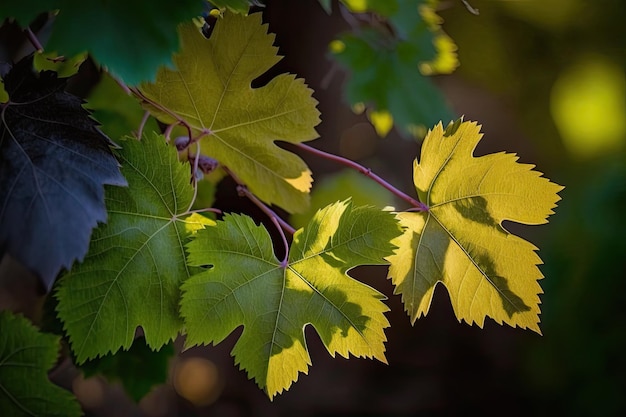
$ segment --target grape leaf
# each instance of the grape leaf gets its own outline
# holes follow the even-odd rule
[[[331,0],[318,0],[321,6],[327,14],[331,14],[332,10],[331,4]]]
[[[398,214],[401,224],[406,228],[402,236],[392,242],[400,248],[388,259],[390,263],[389,273],[397,293],[401,293],[403,302],[412,322],[428,312],[436,284],[440,282],[447,288],[457,319],[482,326],[487,315],[497,322],[530,329],[539,333],[539,295],[542,291],[538,282],[543,276],[537,266],[541,263],[535,246],[521,238],[508,232],[501,224],[505,220],[532,225],[545,223],[560,198],[557,193],[564,187],[552,183],[530,165],[518,163],[515,155],[502,152],[479,157],[473,157],[473,150],[482,137],[479,126],[473,122],[462,122],[445,131],[440,123],[427,135],[422,147],[421,160],[414,163],[414,181],[420,200],[430,207],[427,212],[407,212]]]
[[[130,189],[107,188],[106,199],[109,221],[94,231],[89,252],[83,263],[74,266],[60,281],[56,296],[59,301],[57,309],[78,362],[131,346],[138,326],[143,328],[147,344],[155,350],[174,338],[181,327],[182,322],[178,314],[179,286],[192,272],[185,262],[185,244],[191,232],[212,222],[199,214],[187,215],[194,191],[189,183],[189,169],[178,162],[176,150],[166,144],[163,137],[155,134],[139,141],[131,139],[121,142],[123,148],[118,154]]]
[[[73,57],[67,58],[60,57],[56,52],[40,52],[38,51],[34,53],[33,64],[35,70],[39,72],[48,70],[56,72],[58,77],[68,78],[77,73],[78,73],[80,67],[87,58],[87,53],[82,53]]]
[[[158,3],[158,7],[150,0],[114,0],[91,2],[79,0],[60,0],[60,11],[56,18],[53,30],[46,48],[57,51],[66,56],[71,56],[87,51],[113,74],[128,84],[134,85],[147,80],[153,80],[159,66],[171,64],[171,53],[179,47],[176,27],[181,22],[190,20],[200,14],[204,4],[199,0],[184,0]]]
[[[9,101],[9,96],[4,87],[4,81],[2,80],[0,80],[0,104],[3,104]]]
[[[358,265],[385,264],[383,257],[392,253],[391,239],[399,235],[400,231],[392,214],[369,207],[352,208],[352,202],[338,202],[319,211],[306,228],[296,231],[287,262],[282,263],[273,255],[271,237],[264,228],[255,225],[249,217],[229,214],[216,226],[199,231],[189,246],[189,264],[199,266],[212,265],[210,269],[193,276],[182,285],[181,311],[187,331],[186,346],[207,343],[219,343],[241,324],[245,328],[232,352],[236,361],[271,398],[291,386],[301,372],[307,373],[310,361],[304,337],[304,326],[312,324],[331,355],[372,357],[384,362],[384,330],[389,324],[383,313],[389,310],[382,301],[386,297],[374,289],[347,276],[347,271]]]
[[[62,417],[82,416],[79,404],[69,392],[55,385],[48,380],[47,372],[55,364],[59,350],[59,337],[39,332],[26,318],[4,311],[0,313],[0,327],[2,331],[0,335],[0,408],[3,416],[19,417],[21,416]]]
[[[168,363],[174,354],[174,348],[172,343],[166,344],[157,351],[153,351],[145,342],[145,338],[137,338],[128,351],[121,351],[114,354],[108,354],[100,358],[89,360],[79,367],[83,371],[85,378],[99,374],[105,376],[110,383],[119,381],[132,399],[138,402],[155,386],[166,382],[168,374]]]
[[[86,254],[92,229],[107,218],[104,202],[104,184],[123,186],[127,184],[110,149],[112,142],[97,129],[97,124],[81,106],[81,99],[64,91],[65,79],[59,79],[54,72],[45,71],[37,75],[32,71],[32,58],[20,60],[3,79],[11,100],[2,107],[0,125],[0,253],[6,251],[39,275],[45,286],[49,289],[62,268],[69,268],[75,259],[82,259]]]
[[[40,0],[2,0],[0,3],[0,25],[6,19],[17,21],[22,27],[26,27],[42,12],[50,11],[57,8],[61,0],[48,0],[44,1]]]
[[[262,5],[258,0],[212,0],[209,2],[215,6],[215,7],[223,9],[226,8],[232,12],[241,13],[247,13],[251,5]]]
[[[343,2],[355,11],[375,11],[385,17],[393,30],[389,31],[386,26],[365,27],[357,32],[344,34],[339,39],[339,45],[335,42],[331,50],[335,59],[351,73],[344,88],[347,100],[353,105],[364,103],[377,112],[391,115],[396,126],[400,127],[403,132],[414,134],[420,127],[433,125],[442,119],[448,120],[454,117],[444,97],[431,81],[420,72],[420,67],[430,74],[446,69],[451,72],[456,66],[449,63],[457,60],[451,56],[455,49],[450,38],[445,35],[433,17],[434,13],[428,13],[427,0],[392,0],[383,2]],[[377,126],[377,132],[389,130]]]
[[[312,91],[300,80],[289,74],[280,74],[263,87],[251,89],[251,82],[278,62],[277,48],[273,46],[274,36],[267,33],[267,25],[263,25],[259,12],[246,16],[225,12],[216,24],[210,39],[206,39],[193,24],[181,25],[179,29],[183,46],[181,52],[174,57],[176,71],[160,69],[155,84],[141,84],[141,94],[159,106],[145,105],[155,117],[169,124],[181,119],[197,133],[206,135],[200,141],[203,152],[229,168],[263,201],[281,206],[290,212],[300,212],[306,209],[312,180],[311,173],[305,163],[296,155],[278,147],[274,142],[278,140],[295,143],[313,139],[318,136],[314,128],[320,121],[315,99],[311,97]]]

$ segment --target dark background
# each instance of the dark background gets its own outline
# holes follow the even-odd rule
[[[388,295],[390,308],[387,350],[388,365],[361,359],[331,358],[311,327],[305,330],[313,366],[286,392],[271,401],[237,368],[229,354],[240,331],[216,347],[193,348],[172,361],[169,383],[158,387],[135,405],[117,384],[110,385],[99,377],[85,379],[70,366],[53,375],[60,383],[73,388],[89,414],[100,416],[436,416],[451,415],[616,416],[626,412],[626,273],[625,248],[626,172],[624,145],[626,138],[626,24],[626,2],[619,0],[470,0],[480,15],[471,15],[460,0],[441,0],[439,13],[445,21],[442,28],[456,41],[461,65],[454,74],[435,78],[456,113],[481,124],[485,136],[476,154],[505,151],[518,153],[521,162],[532,163],[551,180],[565,186],[559,206],[547,225],[512,228],[539,247],[543,262],[541,335],[496,324],[488,318],[483,329],[456,321],[445,288],[438,286],[429,314],[411,326],[382,266],[357,269],[358,277]],[[419,144],[392,134],[380,140],[363,116],[354,115],[341,96],[344,72],[335,70],[327,54],[327,45],[339,32],[350,29],[338,13],[327,16],[315,0],[267,0],[264,14],[284,58],[273,73],[292,72],[306,79],[319,103],[322,119],[315,147],[355,159],[398,187],[411,194],[412,162],[419,152]],[[332,163],[304,155],[318,182],[340,168]],[[223,200],[228,191],[220,191]]]

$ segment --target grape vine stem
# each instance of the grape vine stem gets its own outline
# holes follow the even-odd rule
[[[295,229],[277,214],[268,206],[255,196],[239,178],[228,167],[222,166],[222,167],[233,179],[238,185],[237,190],[240,195],[246,197],[267,215],[275,226],[279,233],[283,242],[285,249],[285,256],[281,263],[281,267],[286,267],[288,262],[289,248],[289,244],[285,232],[286,232],[292,235],[295,233]]]
[[[355,170],[376,182],[383,187],[401,199],[409,203],[412,207],[411,211],[428,211],[429,207],[425,204],[413,198],[401,191],[367,168],[351,160],[340,156],[325,152],[302,143],[300,143],[295,145],[301,149],[320,157],[336,162]]]

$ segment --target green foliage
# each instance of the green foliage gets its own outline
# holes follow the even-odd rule
[[[357,12],[373,11],[387,19],[389,26],[372,24],[358,31],[344,34],[330,46],[336,60],[348,69],[350,76],[345,87],[346,98],[352,105],[365,104],[378,113],[390,113],[396,125],[406,133],[417,134],[422,127],[435,125],[439,120],[449,120],[454,118],[443,96],[427,77],[420,73],[420,67],[427,75],[436,72],[451,72],[455,67],[456,59],[452,56],[454,47],[444,40],[449,39],[442,31],[434,14],[425,1],[404,0],[378,2],[345,1],[347,6]],[[380,133],[385,134],[388,128],[378,128]],[[441,61],[447,61],[448,65],[442,65]]]
[[[246,14],[248,11],[251,5],[259,3],[257,0],[212,0],[209,2],[218,8],[226,8],[233,12]]]
[[[212,266],[208,270],[193,276],[183,284],[181,311],[185,319],[188,346],[204,343],[219,343],[242,323],[245,328],[233,351],[236,361],[272,398],[296,381],[299,372],[307,372],[310,361],[304,337],[304,325],[312,324],[331,355],[373,357],[386,363],[383,343],[386,339],[383,331],[389,324],[383,313],[389,309],[381,302],[385,295],[345,275],[349,270],[359,265],[385,265],[383,258],[392,252],[391,239],[400,234],[393,214],[368,207],[353,208],[350,202],[339,202],[320,210],[305,228],[296,231],[287,262],[280,262],[273,253],[270,236],[264,228],[255,225],[249,217],[230,214],[216,226],[199,231],[196,238],[189,244],[189,263],[195,266]]]
[[[82,53],[68,59],[61,57],[56,53],[52,52],[35,52],[33,60],[33,65],[37,72],[46,71],[55,71],[58,78],[67,78],[77,73],[81,64],[87,59],[87,53]]]
[[[236,362],[272,399],[292,385],[311,365],[304,328],[311,323],[330,355],[368,357],[384,362],[388,308],[383,294],[351,277],[350,270],[361,265],[389,265],[389,275],[412,321],[427,313],[438,281],[448,289],[457,319],[483,326],[485,318],[539,332],[540,260],[533,245],[505,230],[503,220],[532,225],[546,223],[563,189],[505,152],[474,158],[473,152],[481,137],[477,123],[457,121],[445,130],[440,122],[428,133],[413,169],[418,202],[360,165],[302,144],[316,138],[320,116],[311,88],[293,74],[280,74],[261,86],[252,86],[281,59],[260,13],[247,15],[253,0],[225,0],[210,2],[221,9],[209,39],[191,19],[207,9],[197,0],[161,4],[115,1],[93,3],[61,0],[56,4],[29,2],[30,12],[15,1],[0,9],[0,16],[13,16],[23,25],[34,18],[32,10],[59,8],[45,56],[38,54],[36,66],[71,75],[88,54],[102,65],[103,75],[84,103],[63,91],[64,85],[51,70],[35,76],[29,59],[17,65],[2,79],[9,96],[2,101],[0,131],[0,253],[26,252],[20,259],[50,287],[61,267],[67,269],[55,285],[56,309],[75,361],[88,375],[98,372],[121,382],[137,401],[155,384],[163,382],[174,338],[185,335],[185,347],[219,343],[243,325],[243,330],[232,352]],[[408,134],[452,117],[441,94],[425,75],[450,72],[457,66],[454,44],[442,31],[431,0],[341,0],[341,7],[366,16],[360,29],[344,35],[330,46],[338,61],[352,72],[344,92],[355,107],[367,106],[370,119],[382,136],[395,124]],[[51,365],[52,337],[37,333],[21,319],[1,313],[0,405],[23,409],[48,406],[26,397],[34,390],[52,394],[45,380],[30,387],[11,367],[21,345],[36,345],[47,337],[46,362],[27,357],[23,363],[35,363],[38,379]],[[214,207],[217,182],[229,175],[239,191],[267,215],[276,229],[270,231],[246,214],[224,213]],[[312,172],[293,149],[312,152],[357,170],[320,185],[311,205]],[[295,230],[269,206],[283,208],[301,228]],[[59,395],[54,406],[68,406],[67,416],[76,414],[76,404]],[[412,206],[396,214],[381,208],[403,200]],[[98,125],[122,147],[111,153],[111,141],[96,129]],[[18,397],[2,382],[15,378]],[[222,217],[215,223],[200,212],[218,212]],[[283,242],[283,260],[275,253],[274,242]],[[56,53],[78,58],[56,64]],[[321,0],[321,7],[330,12],[330,2]]]
[[[20,417],[24,416],[59,417],[72,417],[81,415],[80,407],[70,393],[55,385],[48,380],[47,373],[56,362],[59,349],[59,338],[53,335],[41,333],[25,318],[3,311],[0,315],[0,377],[0,408],[3,416]]]
[[[326,12],[330,14],[332,9],[331,6],[331,0],[319,0],[319,2],[322,7]]]
[[[75,265],[61,280],[56,296],[59,301],[57,308],[78,363],[122,348],[127,349],[132,345],[137,327],[143,328],[147,344],[156,350],[177,336],[182,324],[178,311],[179,285],[193,273],[185,262],[186,253],[184,247],[192,232],[211,222],[199,214],[188,215],[188,210],[194,193],[189,183],[188,169],[178,162],[176,152],[165,144],[163,137],[154,134],[141,140],[128,139],[124,141],[118,155],[122,164],[122,172],[128,181],[129,188],[107,188],[106,202],[109,215],[108,223],[95,230],[88,255],[82,264]]]
[[[135,135],[143,117],[145,112],[141,106],[134,97],[124,92],[114,79],[109,74],[104,73],[98,83],[90,93],[88,97],[86,107],[92,111],[93,116],[101,125],[101,130],[107,135],[115,141],[126,136]],[[149,132],[158,131],[158,126],[155,120],[150,118],[144,127],[144,131]]]
[[[543,277],[537,266],[541,262],[534,245],[508,232],[502,225],[503,219],[525,224],[544,224],[559,199],[558,193],[563,187],[552,183],[529,165],[516,163],[517,157],[513,154],[502,153],[473,157],[472,153],[482,136],[476,123],[465,122],[446,133],[440,123],[429,133],[423,143],[421,160],[414,163],[414,181],[419,198],[429,207],[428,211],[417,213],[401,213],[397,216],[406,229],[402,237],[393,241],[400,248],[389,260],[391,264],[389,272],[398,293],[402,294],[403,301],[412,321],[428,312],[435,286],[439,281],[447,287],[457,319],[482,326],[488,315],[498,322],[530,329],[539,333],[539,299],[538,294],[542,292],[537,280]]]
[[[290,212],[301,212],[307,208],[312,179],[310,170],[298,156],[277,146],[275,140],[297,143],[313,139],[318,136],[314,128],[320,121],[315,99],[311,97],[312,92],[301,79],[289,74],[281,74],[262,87],[252,89],[251,83],[280,60],[273,45],[274,35],[267,34],[267,25],[262,25],[260,13],[244,16],[226,12],[217,24],[210,39],[206,39],[192,23],[180,26],[182,49],[174,58],[176,70],[161,69],[154,84],[141,84],[141,93],[148,101],[146,108],[163,123],[181,122],[190,127],[195,134],[203,136],[200,140],[202,151],[233,171],[263,201],[281,206]]]
[[[46,1],[38,0],[3,0],[0,4],[0,22],[4,21],[5,19],[14,20],[22,26],[26,27],[41,13],[52,11],[58,8],[62,0],[51,0]]]
[[[100,358],[90,360],[79,366],[86,377],[97,375],[102,375],[112,382],[119,382],[123,385],[125,390],[134,401],[140,401],[155,385],[165,383],[168,375],[168,363],[175,353],[173,343],[166,344],[157,351],[152,350],[145,342],[145,338],[137,338],[127,351],[121,351],[115,354],[108,354]]]
[[[49,51],[57,51],[60,55],[74,56],[88,51],[96,60],[113,74],[131,85],[154,79],[158,66],[170,64],[171,53],[179,47],[176,27],[180,22],[187,21],[200,14],[203,3],[199,0],[184,0],[163,3],[156,7],[151,0],[115,0],[104,2],[88,2],[77,0],[58,0],[56,4],[43,1],[12,2],[4,9],[0,9],[0,20],[4,17],[14,17],[22,26],[26,26],[39,12],[53,11],[58,8],[54,29],[46,46]]]

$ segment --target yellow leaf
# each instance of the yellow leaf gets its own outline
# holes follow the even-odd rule
[[[378,111],[371,111],[367,114],[370,121],[374,127],[376,131],[379,136],[384,138],[389,132],[393,126],[393,117],[388,111],[384,110]]]
[[[318,138],[315,126],[320,122],[317,102],[303,80],[289,74],[280,74],[261,87],[252,88],[252,83],[281,59],[276,54],[278,48],[273,46],[274,35],[267,33],[267,25],[262,24],[260,12],[246,16],[225,11],[217,23],[210,39],[206,39],[193,23],[181,25],[179,31],[182,46],[181,53],[174,55],[175,70],[163,68],[159,71],[155,84],[141,84],[140,91],[150,102],[144,106],[162,122],[170,124],[181,120],[192,128],[196,135],[203,134],[200,144],[203,152],[231,170],[245,183],[252,192],[265,202],[278,205],[290,212],[303,212],[308,206],[312,177],[307,165],[296,155],[277,146],[274,141],[297,143]]]
[[[440,282],[447,288],[457,319],[483,326],[485,317],[490,317],[497,322],[530,329],[539,333],[539,296],[542,292],[538,282],[543,276],[537,266],[542,263],[534,245],[507,231],[501,224],[505,220],[531,225],[545,223],[560,199],[557,193],[564,187],[553,183],[534,170],[532,165],[518,163],[515,155],[502,152],[474,158],[473,152],[482,135],[479,126],[473,122],[462,122],[456,131],[452,128],[447,135],[441,123],[428,133],[423,143],[421,160],[414,163],[414,181],[420,200],[429,207],[429,211],[399,213],[398,218],[405,229],[404,234],[392,242],[399,248],[389,259],[391,265],[389,271],[396,293],[400,293],[412,322],[428,312],[435,286]]]

